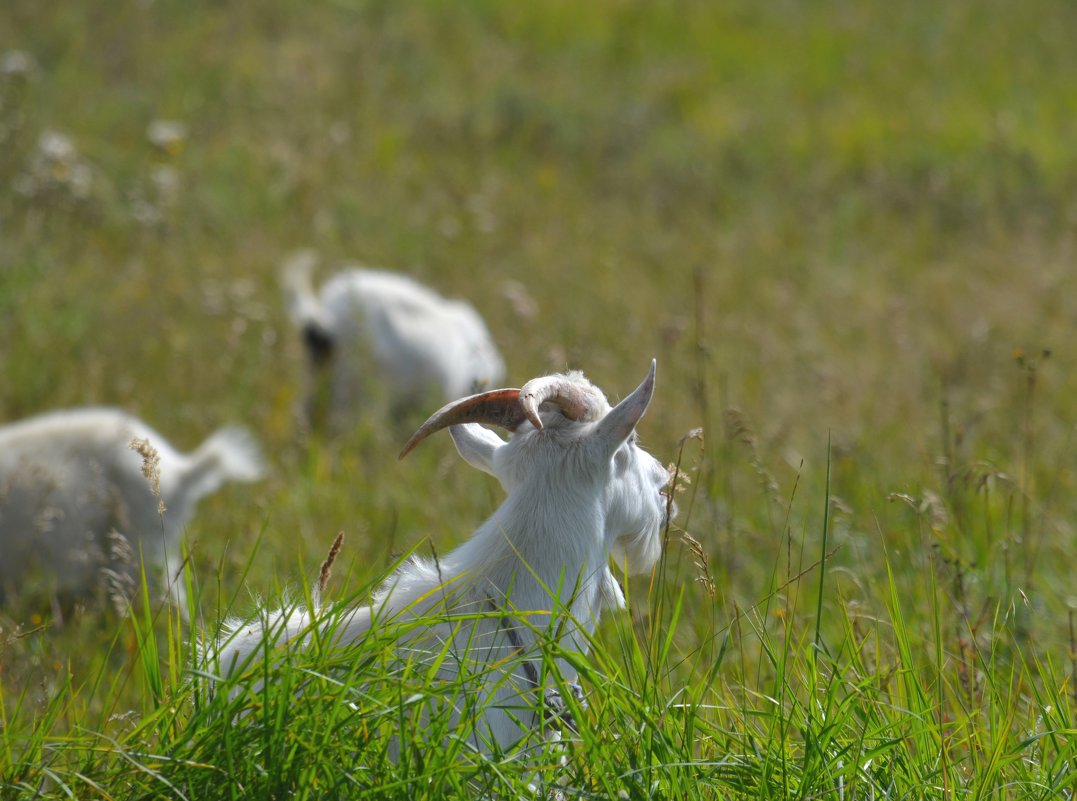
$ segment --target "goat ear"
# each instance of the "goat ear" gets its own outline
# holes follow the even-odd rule
[[[480,470],[496,477],[493,466],[493,458],[496,451],[506,443],[492,431],[474,423],[451,425],[449,431],[458,452],[467,463]]]
[[[626,397],[601,420],[596,425],[592,436],[595,441],[601,443],[605,451],[611,455],[631,434],[648,407],[654,392],[656,365],[656,360],[652,359],[650,370],[639,387]]]

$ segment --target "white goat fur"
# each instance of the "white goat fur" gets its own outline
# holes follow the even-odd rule
[[[159,433],[131,414],[108,408],[82,408],[49,413],[0,427],[0,593],[9,588],[17,591],[25,573],[39,573],[57,597],[75,599],[93,594],[103,583],[103,571],[112,570],[128,577],[128,587],[137,587],[139,553],[146,565],[174,572],[181,566],[179,542],[199,500],[227,481],[254,481],[262,475],[263,467],[258,445],[244,429],[226,428],[217,431],[190,455],[178,452]],[[135,438],[147,440],[158,453],[160,499],[167,509],[159,515],[158,502],[143,471],[143,457],[129,446]],[[108,540],[111,531],[124,535],[130,547],[130,559],[120,559]],[[172,597],[182,610],[183,584],[168,575]]]
[[[477,424],[452,425],[450,432],[459,453],[468,463],[498,478],[508,496],[467,541],[437,561],[412,557],[384,582],[371,604],[352,610],[332,632],[339,647],[361,640],[375,619],[379,627],[388,619],[436,615],[441,622],[406,637],[398,646],[402,657],[437,651],[444,642],[466,643],[469,664],[495,665],[478,690],[484,717],[475,728],[500,748],[509,747],[534,726],[535,692],[543,692],[534,679],[547,673],[533,666],[523,671],[520,660],[541,660],[535,633],[557,631],[561,648],[586,654],[588,637],[605,607],[624,608],[624,597],[609,567],[610,557],[633,574],[650,570],[660,555],[662,528],[666,523],[668,470],[638,446],[633,428],[651,400],[654,366],[645,383],[612,411],[604,395],[578,372],[565,376],[585,387],[595,400],[593,419],[571,422],[549,403],[540,407],[541,431],[524,421],[507,441]],[[311,614],[294,606],[243,625],[233,621],[223,632],[216,656],[225,675],[259,658],[262,650],[310,634]],[[443,615],[496,611],[503,615],[457,622],[455,631]],[[572,682],[576,673],[560,659],[554,668],[565,682]],[[454,673],[452,660],[446,660],[440,671]]]
[[[283,274],[285,296],[290,316],[311,349],[312,362],[329,370],[329,414],[337,423],[349,423],[353,410],[369,401],[372,394],[382,395],[394,409],[414,409],[432,398],[448,401],[501,381],[505,370],[503,361],[481,316],[465,301],[444,298],[412,278],[393,272],[356,267],[345,269],[332,276],[316,294],[310,280],[316,257],[309,251],[302,251],[287,262]],[[323,350],[315,352],[314,342]]]

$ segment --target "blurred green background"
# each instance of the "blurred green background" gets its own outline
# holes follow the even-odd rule
[[[302,436],[294,415],[303,390],[303,355],[281,305],[276,271],[295,247],[317,248],[326,274],[349,259],[406,271],[446,294],[468,298],[488,320],[514,385],[551,370],[579,366],[614,399],[635,387],[653,355],[660,365],[657,397],[640,430],[647,448],[669,462],[686,432],[702,426],[706,444],[685,443],[681,525],[704,546],[718,593],[711,598],[678,534],[671,539],[664,575],[686,595],[683,647],[695,648],[694,627],[724,625],[820,557],[823,509],[830,508],[824,631],[840,639],[849,620],[873,620],[888,564],[911,605],[909,623],[929,626],[930,609],[918,606],[933,573],[956,630],[1001,614],[1035,656],[1067,665],[1074,606],[1077,268],[1077,5],[1047,0],[928,3],[776,2],[476,2],[123,0],[107,3],[4,0],[0,15],[0,421],[80,404],[116,404],[138,413],[185,451],[225,421],[248,424],[265,444],[273,474],[257,487],[228,487],[204,503],[188,532],[209,627],[232,598],[237,612],[314,572],[338,529],[353,583],[373,580],[395,554],[428,536],[442,553],[469,533],[500,497],[494,482],[460,466],[445,437],[398,464],[395,456],[413,421],[368,420],[339,440]],[[92,634],[65,631],[7,643],[5,682],[47,681]]]

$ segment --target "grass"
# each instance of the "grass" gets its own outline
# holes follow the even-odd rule
[[[99,402],[129,407],[186,450],[226,420],[251,425],[272,457],[273,475],[255,487],[229,487],[204,503],[189,529],[191,625],[140,604],[128,620],[90,611],[58,630],[41,609],[0,611],[0,786],[12,797],[447,797],[483,787],[510,795],[529,775],[515,762],[423,753],[394,765],[384,758],[389,728],[370,735],[349,711],[360,685],[331,678],[378,655],[299,654],[276,692],[234,702],[193,692],[191,639],[314,575],[337,531],[346,533],[331,589],[338,600],[361,597],[402,552],[429,538],[444,553],[496,505],[500,489],[458,466],[446,442],[394,461],[410,425],[369,420],[339,440],[300,436],[294,423],[303,365],[279,301],[276,267],[293,247],[315,246],[328,263],[352,258],[407,270],[439,289],[469,297],[488,319],[516,384],[548,370],[578,365],[614,398],[634,387],[652,354],[659,359],[658,394],[640,432],[654,454],[682,463],[681,514],[656,574],[629,582],[631,614],[605,620],[582,672],[590,703],[567,750],[566,786],[604,797],[1072,798],[1077,767],[1074,563],[1077,273],[1075,269],[1077,58],[1070,42],[1074,10],[1067,2],[909,4],[579,3],[202,3],[49,4],[12,0],[0,7],[0,54],[22,50],[33,66],[5,61],[0,87],[0,420],[51,408]],[[362,710],[394,708],[395,678],[364,698]],[[68,136],[72,150],[46,158],[39,143],[49,130]],[[538,309],[532,319],[505,299],[520,284]],[[179,139],[150,141],[152,123],[182,122]],[[319,689],[295,699],[288,689],[309,678]]]

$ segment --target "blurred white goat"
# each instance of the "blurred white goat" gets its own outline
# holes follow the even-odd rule
[[[610,569],[610,558],[633,574],[651,570],[661,552],[661,532],[674,508],[668,489],[669,471],[638,445],[635,428],[654,394],[655,363],[641,385],[612,410],[603,393],[577,372],[533,379],[521,389],[500,389],[458,400],[435,413],[404,446],[401,458],[430,433],[448,427],[460,456],[473,466],[498,478],[508,497],[466,542],[437,561],[412,557],[382,585],[371,605],[353,609],[322,639],[342,647],[362,639],[374,625],[435,615],[438,622],[408,631],[397,644],[401,658],[417,658],[451,649],[439,668],[440,676],[471,675],[480,677],[473,699],[482,716],[475,722],[481,749],[509,747],[542,723],[534,718],[539,698],[554,706],[563,699],[552,697],[556,670],[562,685],[574,686],[575,672],[565,660],[544,661],[540,639],[555,640],[562,652],[587,653],[589,635],[605,607],[624,608],[624,597]],[[311,636],[312,615],[306,610],[291,607],[246,624],[230,623],[222,634],[216,653],[221,671],[227,675],[260,658],[267,648]],[[513,432],[507,441],[477,423],[494,424]]]
[[[28,576],[39,576],[55,601],[76,601],[104,588],[113,596],[117,589],[131,591],[140,579],[139,556],[149,568],[163,568],[173,601],[184,611],[184,587],[175,575],[181,566],[180,539],[198,501],[227,481],[252,481],[262,477],[263,463],[257,444],[243,428],[221,428],[190,454],[179,453],[162,436],[136,417],[114,408],[82,408],[49,413],[0,427],[0,593],[19,590]]]
[[[414,410],[430,399],[447,401],[499,382],[504,376],[504,363],[482,319],[472,306],[463,301],[446,299],[408,276],[385,271],[360,268],[346,269],[331,277],[316,294],[310,277],[317,257],[307,249],[292,256],[283,267],[282,278],[288,312],[303,338],[316,383],[328,380],[328,413],[336,428],[354,421],[355,410],[370,404],[372,394],[384,398],[394,412]],[[307,423],[314,414],[314,390],[307,399]]]

